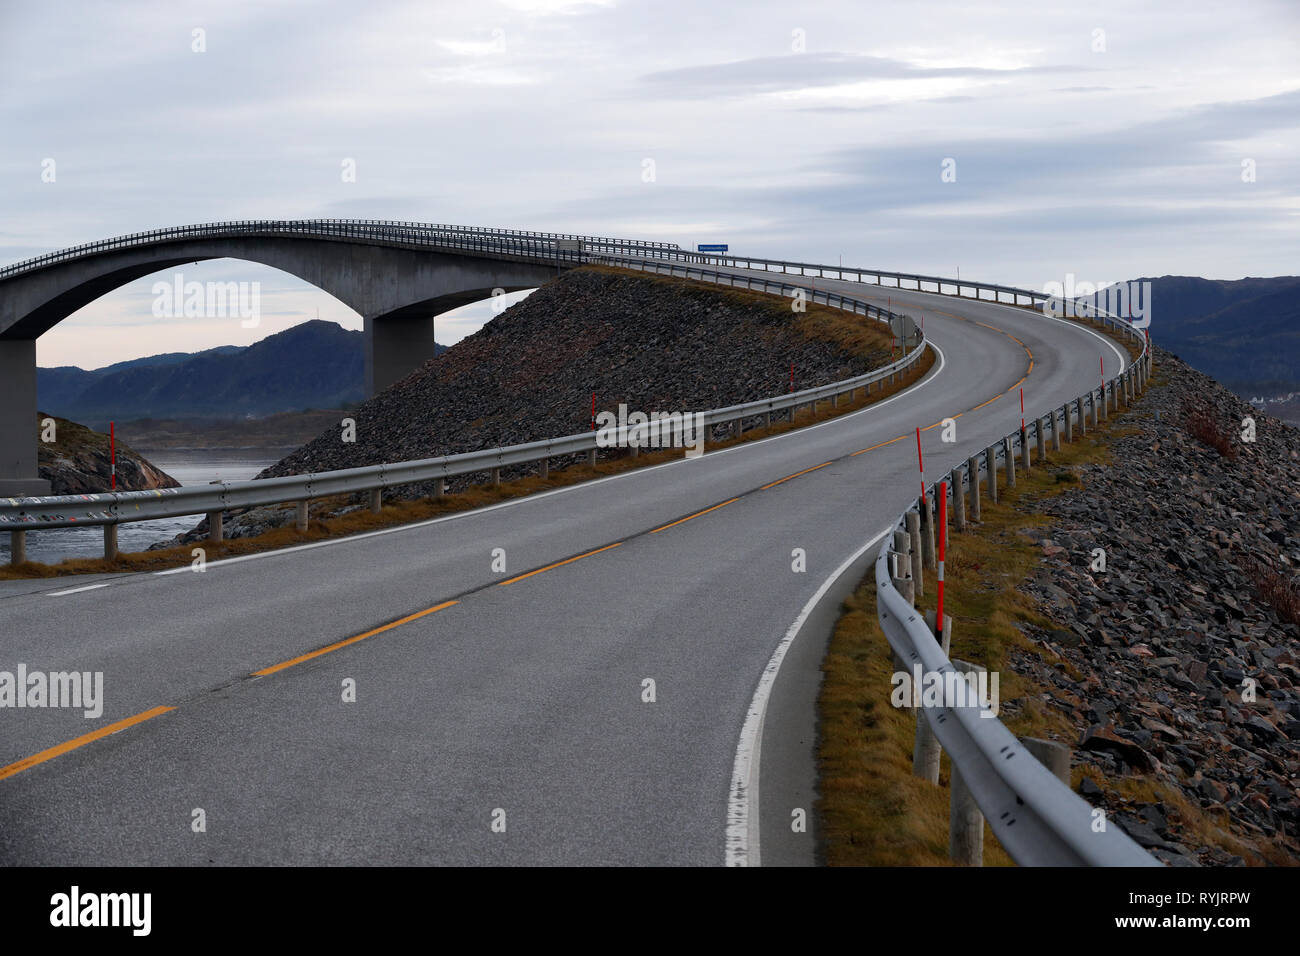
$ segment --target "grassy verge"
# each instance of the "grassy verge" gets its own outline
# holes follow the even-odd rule
[[[622,449],[594,466],[582,464],[563,469],[552,469],[548,477],[530,476],[502,482],[499,486],[480,485],[443,497],[391,501],[377,514],[364,509],[333,517],[325,516],[346,506],[348,496],[315,499],[311,505],[312,519],[306,532],[299,532],[295,526],[283,527],[255,536],[214,543],[206,541],[155,551],[123,553],[113,560],[77,558],[50,565],[37,562],[0,566],[0,580],[23,578],[45,578],[76,574],[162,570],[187,565],[193,560],[192,549],[202,546],[206,560],[256,553],[435,518],[639,468],[667,462],[681,456],[681,449],[667,449],[633,456]],[[930,349],[896,382],[850,403],[843,400],[833,409],[828,401],[820,402],[816,411],[801,408],[791,421],[776,422],[770,427],[749,428],[741,437],[709,444],[705,454],[742,443],[754,441],[841,416],[888,398],[920,380],[934,364],[934,353]]]

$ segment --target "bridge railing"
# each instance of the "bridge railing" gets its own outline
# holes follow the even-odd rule
[[[326,496],[379,491],[393,487],[490,472],[495,469],[582,454],[595,457],[601,449],[601,433],[588,431],[555,439],[428,459],[301,475],[147,491],[0,499],[0,530],[20,536],[10,554],[16,560],[24,551],[21,536],[30,531],[87,525],[113,527],[121,523],[198,514],[216,515],[228,509],[302,502]],[[909,315],[890,312],[874,304],[837,294],[759,277],[741,276],[682,263],[629,260],[633,268],[784,296],[804,295],[806,301],[852,312],[888,324],[903,353],[897,361],[862,375],[817,387],[697,413],[708,430],[727,425],[739,436],[746,421],[760,419],[769,424],[773,416],[827,400],[895,381],[918,361],[925,347],[924,335]],[[626,444],[630,429],[621,429],[606,437],[615,444]],[[685,435],[678,430],[668,441],[676,447],[685,444]],[[115,535],[105,534],[106,553],[115,542]]]
[[[580,241],[585,249],[619,251],[657,256],[679,250],[675,244],[590,236],[384,220],[315,220],[241,220],[188,225],[133,233],[58,250],[0,268],[0,280],[28,273],[59,263],[96,255],[115,250],[202,238],[291,235],[331,239],[384,240],[401,245],[503,253],[573,262],[582,262],[582,251],[556,249],[557,240]]]

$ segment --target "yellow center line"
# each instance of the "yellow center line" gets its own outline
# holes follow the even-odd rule
[[[909,436],[903,435],[887,441],[881,442],[858,451],[851,453],[849,457],[853,457],[902,440]]]
[[[657,533],[718,509],[724,506],[739,500],[739,498],[733,498],[673,522],[652,530],[650,533]]]
[[[615,543],[578,555],[500,582],[497,586],[504,586],[530,577],[552,569],[566,565],[592,555],[620,546],[624,542],[615,542]]]
[[[149,710],[113,723],[25,758],[0,769],[0,780],[4,779],[109,735],[176,709],[168,706],[159,706]]]
[[[253,676],[261,677],[272,674],[358,642],[367,638],[387,631],[458,603],[457,601],[451,600],[420,611],[371,630],[288,660],[254,672]]]
[[[782,478],[763,486],[760,490],[766,490],[787,481],[831,464],[832,463],[828,461]]]

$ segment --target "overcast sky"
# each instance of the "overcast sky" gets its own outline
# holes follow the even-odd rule
[[[1169,273],[1227,278],[1300,273],[1300,2],[1247,0],[1231,3],[860,2],[473,0],[469,2],[0,2],[0,263],[138,230],[221,219],[337,217],[391,218],[730,245],[751,254],[971,277],[1040,289],[1070,273],[1093,283]],[[247,330],[235,319],[157,319],[150,314],[152,280],[139,281],[89,306],[38,340],[39,364],[93,367],[143,355],[249,342],[317,315],[359,329],[361,319],[339,302],[283,273],[227,260],[184,269],[184,278],[261,281],[262,322]],[[439,340],[453,342],[488,317],[482,306],[439,322]],[[356,182],[344,182],[344,160],[355,160]]]

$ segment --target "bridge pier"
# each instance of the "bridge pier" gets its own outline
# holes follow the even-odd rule
[[[388,316],[364,318],[367,396],[373,396],[418,369],[436,354],[434,336],[434,317],[430,315],[418,318]]]
[[[39,478],[37,453],[39,436],[37,416],[36,369],[36,339],[0,339],[0,497],[18,497],[50,494],[50,482]]]

